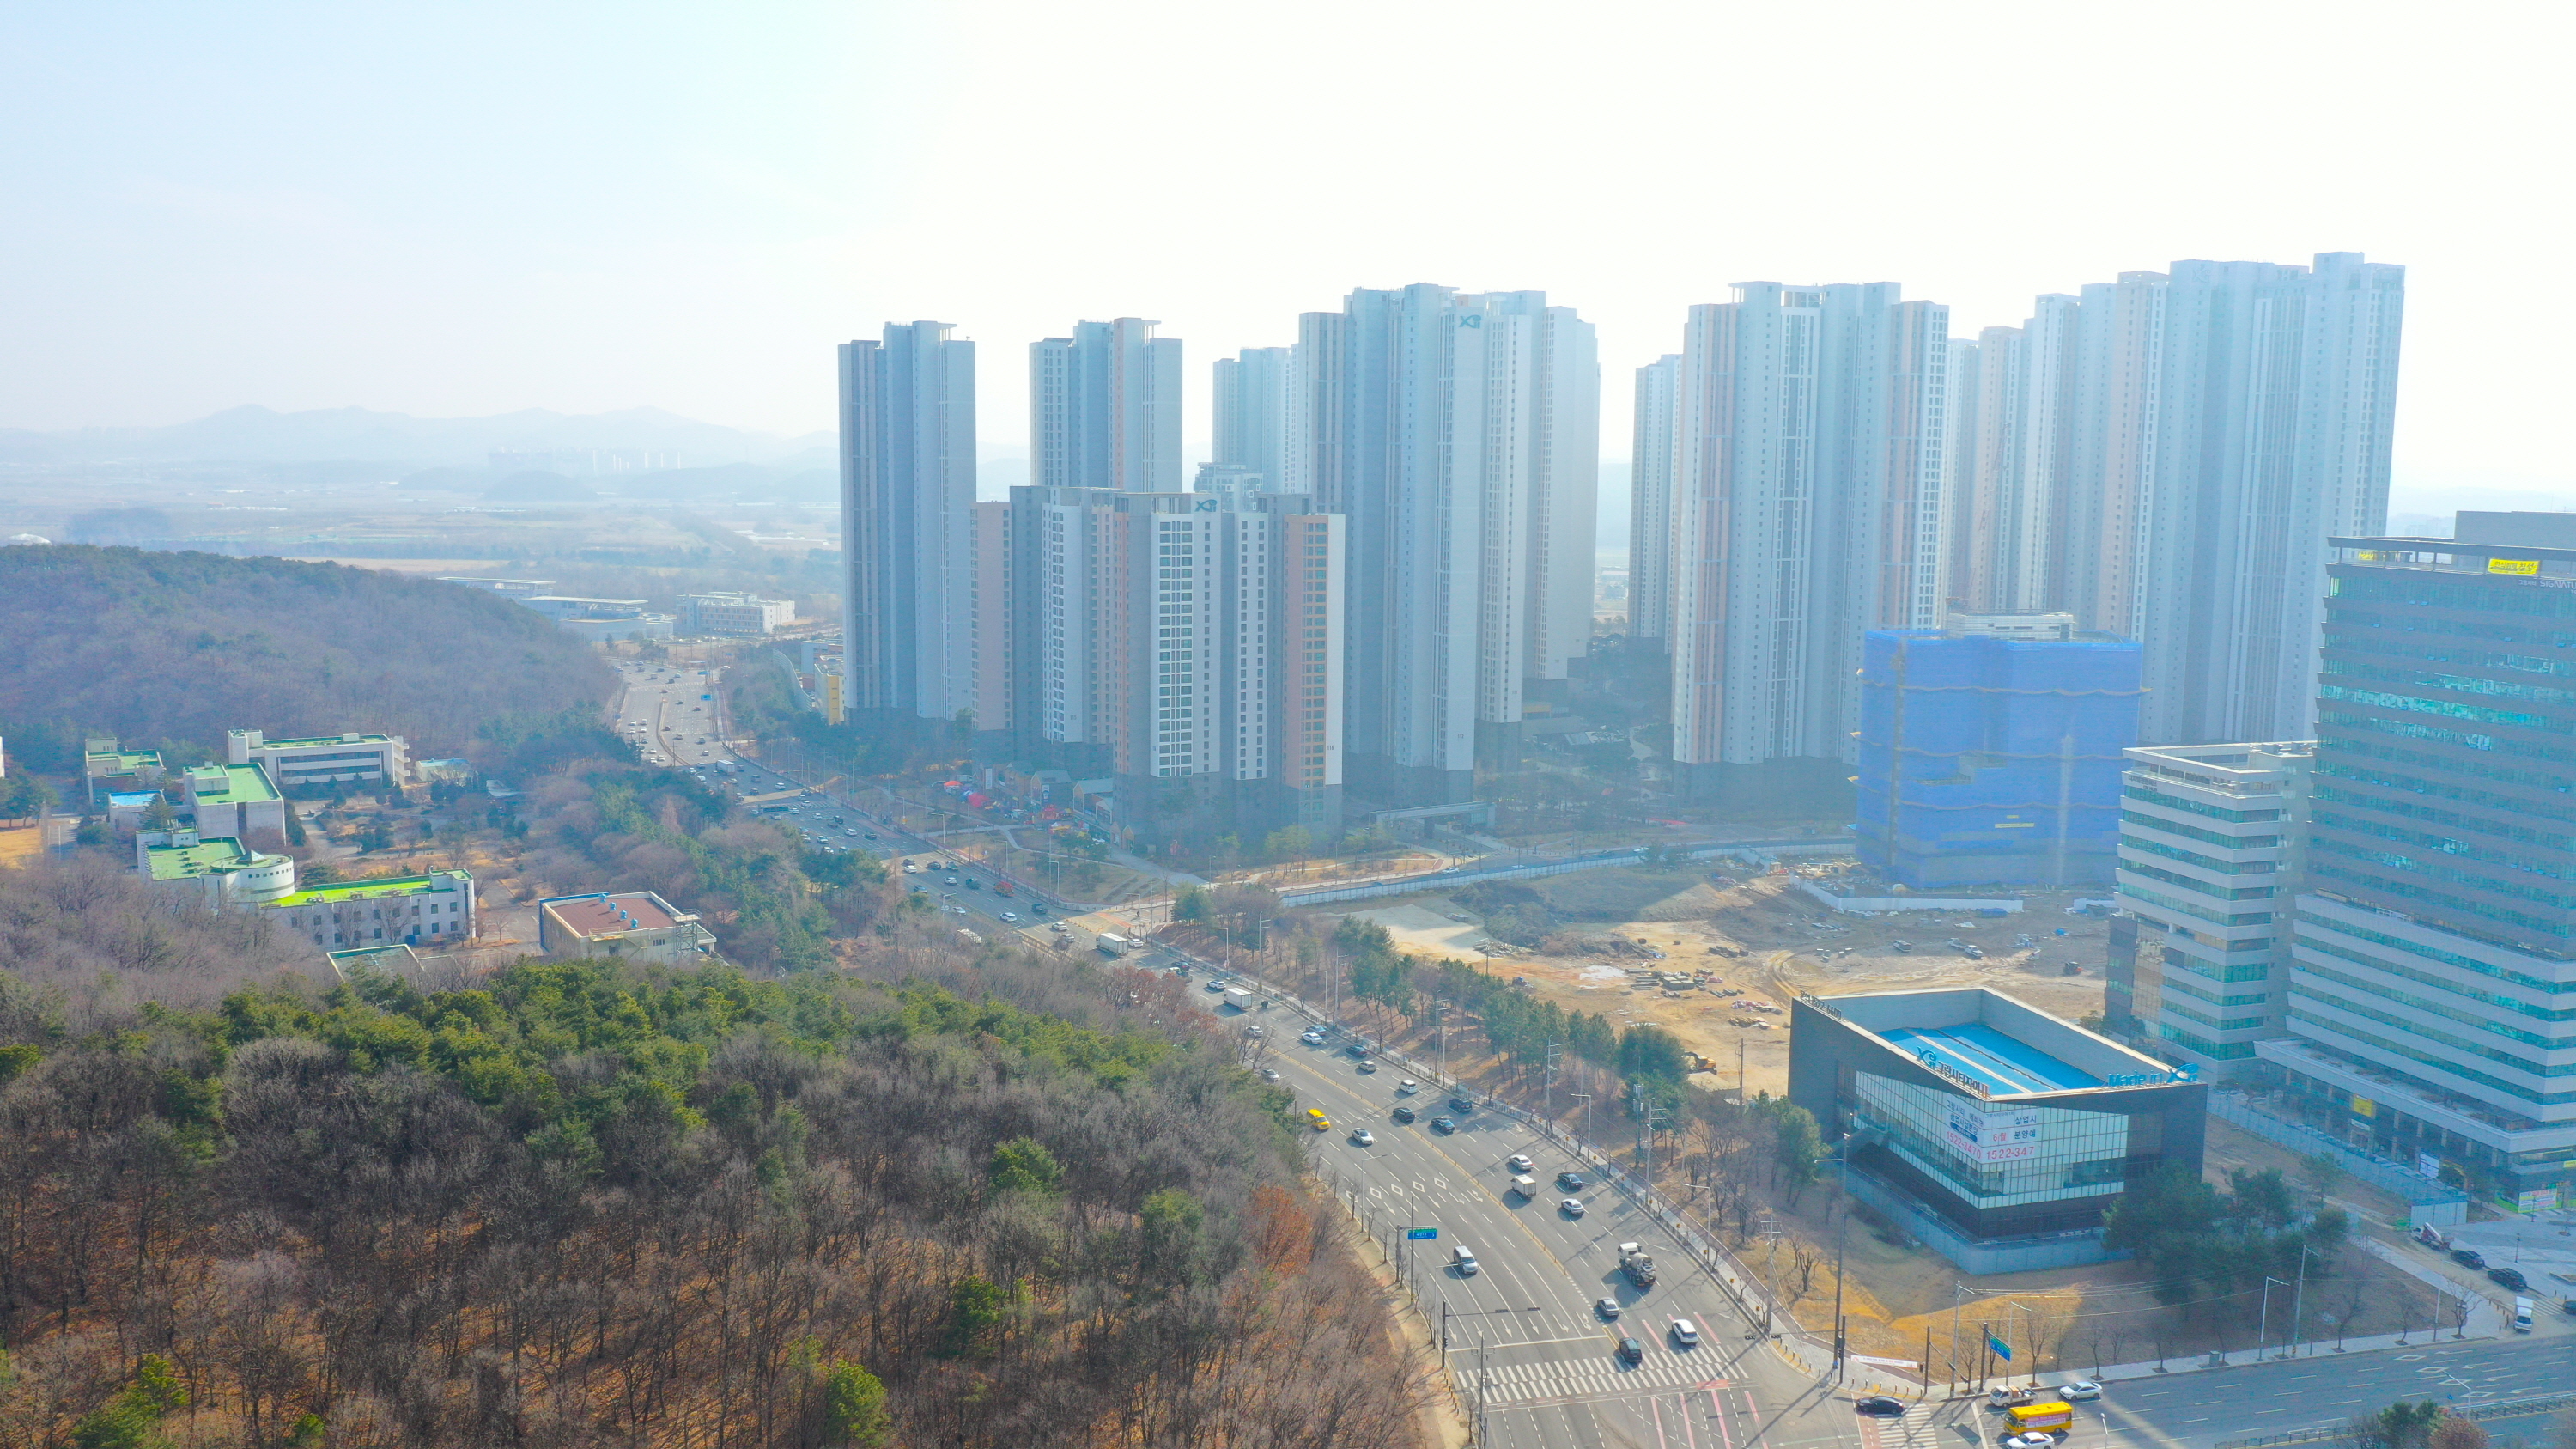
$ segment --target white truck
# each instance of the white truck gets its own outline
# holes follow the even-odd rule
[[[2533,1329],[2534,1300],[2527,1296],[2515,1296],[2514,1301],[2514,1326],[2517,1332],[2530,1333]]]
[[[1526,1173],[1511,1177],[1507,1191],[1525,1202],[1534,1199],[1537,1191],[1537,1185],[1534,1178]]]
[[[1128,939],[1117,934],[1102,932],[1096,938],[1096,948],[1102,954],[1113,958],[1125,955],[1130,945]]]
[[[1253,1000],[1253,995],[1249,990],[1239,987],[1228,987],[1223,993],[1223,1005],[1238,1011],[1249,1011]]]

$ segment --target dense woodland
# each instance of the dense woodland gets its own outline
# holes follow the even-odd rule
[[[895,916],[853,951],[881,982],[838,971],[759,981],[726,967],[672,976],[529,962],[474,990],[423,995],[387,979],[328,990],[251,983],[198,1010],[152,1004],[149,973],[49,989],[0,973],[0,1445],[787,1445],[880,1444],[1397,1445],[1411,1443],[1426,1377],[1389,1344],[1379,1296],[1300,1183],[1285,1099],[1244,1072],[1175,987],[1141,972],[957,957]],[[171,916],[172,951],[215,970],[238,964],[226,923]],[[38,873],[0,898],[11,912],[51,909],[93,883]],[[973,976],[980,1003],[919,981]],[[1050,1013],[1002,999],[1036,992]]]
[[[611,673],[589,646],[528,609],[479,591],[340,565],[81,546],[0,548],[0,722],[13,757],[42,772],[73,773],[84,734],[113,734],[140,748],[166,747],[185,760],[217,754],[229,727],[260,728],[275,736],[367,729],[404,734],[416,758],[468,754],[496,727],[577,707],[593,713],[614,688]]]

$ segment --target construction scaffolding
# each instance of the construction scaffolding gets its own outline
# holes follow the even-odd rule
[[[1856,852],[1861,862],[1896,884],[1919,890],[1991,885],[2107,886],[2113,881],[2124,749],[2136,743],[2142,687],[2140,647],[2115,635],[2068,632],[2058,639],[1953,629],[1870,631],[1865,640],[1858,747]]]

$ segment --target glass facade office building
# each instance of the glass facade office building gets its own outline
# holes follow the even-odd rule
[[[2549,1194],[2576,1181],[2576,550],[2402,539],[2335,539],[2318,689],[2318,734],[2306,824],[2306,891],[2295,900],[2285,1032],[2256,1049],[2298,1089],[2333,1106],[2350,1133],[2397,1160],[2453,1164],[2500,1194]]]
[[[2253,1068],[2256,1041],[2279,1034],[2281,980],[2288,954],[2288,906],[2299,871],[2297,826],[2314,747],[2304,742],[2131,748],[2122,787],[2116,900],[2135,939],[2113,944],[2106,983],[2106,1019],[2114,1035],[2151,1041],[2155,1050],[2223,1075]]]
[[[2169,1163],[2200,1172],[2208,1091],[2194,1066],[2174,1067],[1994,991],[1961,989],[1800,998],[1792,1007],[1789,1097],[1815,1114],[1828,1140],[1842,1142],[1854,1193],[1912,1219],[1925,1240],[1972,1271],[2000,1271],[1986,1255],[2049,1243],[2052,1258],[2019,1266],[2060,1266],[2100,1259],[2098,1232],[2104,1215],[2131,1183]]]

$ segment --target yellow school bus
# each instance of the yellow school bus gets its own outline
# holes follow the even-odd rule
[[[2072,1426],[2074,1414],[2071,1404],[2052,1401],[2008,1408],[2005,1412],[2008,1420],[2016,1431],[2068,1429]]]
[[[1333,1126],[1324,1111],[1318,1108],[1310,1108],[1307,1113],[1312,1129],[1318,1132],[1328,1131]]]

